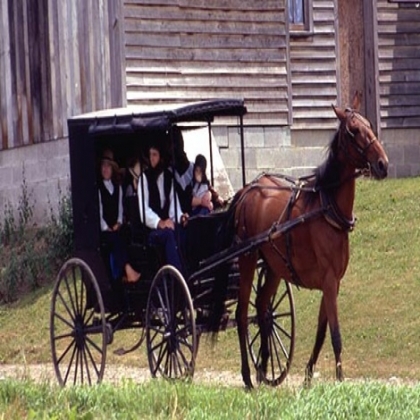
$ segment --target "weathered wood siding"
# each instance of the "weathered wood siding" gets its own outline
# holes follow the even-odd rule
[[[211,0],[125,0],[126,57],[127,69],[127,87],[128,103],[146,103],[179,102],[229,97],[244,97],[248,108],[247,124],[287,124],[289,120],[288,72],[287,61],[288,38],[285,17],[285,0]]]
[[[323,129],[336,127],[336,119],[331,107],[331,103],[337,103],[337,58],[336,46],[337,42],[335,26],[335,0],[313,0],[313,31],[311,35],[302,37],[290,36],[290,54],[293,115],[293,129]]]
[[[98,109],[124,105],[126,100],[125,75],[123,12],[123,0],[1,0],[0,8],[0,150],[49,140],[67,135],[67,118],[72,115]]]
[[[420,127],[420,9],[414,4],[390,3],[386,0],[378,0],[378,10],[377,14],[378,26],[379,82],[379,91],[381,127]]]

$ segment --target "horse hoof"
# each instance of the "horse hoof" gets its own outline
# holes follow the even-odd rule
[[[259,368],[256,373],[256,380],[258,384],[265,383],[266,379],[265,378],[265,372],[260,368]]]
[[[250,384],[245,384],[245,391],[250,392],[254,390],[254,388],[252,384],[253,383],[248,383]]]
[[[342,369],[341,363],[337,365],[336,370],[336,380],[340,382],[342,382],[344,381],[344,377]]]

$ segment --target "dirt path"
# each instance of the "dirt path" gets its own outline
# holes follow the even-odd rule
[[[52,364],[30,364],[26,365],[0,364],[0,381],[7,378],[24,379],[30,379],[37,382],[57,384],[55,373]],[[150,371],[145,368],[138,368],[119,365],[107,365],[105,369],[104,382],[109,383],[117,384],[124,380],[130,380],[139,383],[144,383],[151,380]],[[239,373],[227,371],[219,371],[205,370],[196,371],[194,375],[194,382],[198,383],[237,387],[243,387],[242,379]],[[417,385],[417,381],[403,379],[395,377],[379,379],[374,381],[392,385],[407,385],[412,386]],[[304,377],[302,375],[289,375],[281,386],[287,386],[294,389],[302,387]],[[347,378],[345,382],[364,382],[366,379],[356,378]],[[315,383],[330,382],[324,379],[320,378],[318,373],[315,373]]]
[[[52,364],[32,364],[24,365],[0,364],[0,381],[7,378],[24,379],[31,379],[38,382],[46,382],[54,384],[57,382],[54,370]],[[104,382],[117,384],[124,380],[131,380],[138,383],[144,383],[151,379],[150,371],[145,368],[137,368],[118,365],[107,365],[105,369]],[[197,370],[194,375],[194,382],[238,387],[242,387],[243,383],[240,374],[227,371]],[[284,384],[287,386],[296,387],[300,386],[303,382],[303,378],[298,375],[289,375]]]

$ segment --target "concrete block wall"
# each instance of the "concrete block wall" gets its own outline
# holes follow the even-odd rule
[[[34,212],[34,222],[40,224],[47,217],[50,205],[54,210],[58,209],[59,190],[66,195],[70,184],[70,175],[68,142],[67,138],[43,143],[6,150],[0,152],[0,220],[2,220],[5,206],[10,203],[13,209],[17,209],[22,192],[23,178],[24,176],[30,194]]]
[[[395,178],[419,176],[420,174],[420,129],[410,128],[406,128],[404,129],[382,129],[381,132],[380,138],[388,155],[390,164],[389,169],[389,176]]]
[[[311,132],[297,134],[291,131],[289,127],[277,126],[269,126],[265,127],[245,127],[244,135],[245,145],[246,183],[250,181],[263,172],[271,172],[280,173],[296,177],[309,174],[321,163],[324,157],[325,146],[329,143],[331,133],[327,132],[322,136],[313,136]],[[240,135],[237,127],[214,127],[213,132],[225,166],[235,190],[239,189],[242,185]]]
[[[8,150],[0,151],[0,219],[1,221],[6,203],[10,203],[13,208],[17,208],[22,186],[23,176],[25,176],[29,191],[34,200],[34,219],[36,223],[42,223],[49,211],[49,201],[54,209],[58,209],[58,198],[59,190],[66,193],[70,184],[68,139],[61,139],[53,141]],[[325,158],[325,152],[334,131],[301,130],[294,131],[287,127],[245,127],[245,145],[246,179],[248,183],[262,172],[277,172],[297,177],[309,174]],[[420,129],[382,129],[380,138],[390,159],[389,177],[420,176]],[[214,126],[213,132],[228,174],[235,191],[242,186],[242,179],[240,149],[240,136],[237,127],[220,127]]]

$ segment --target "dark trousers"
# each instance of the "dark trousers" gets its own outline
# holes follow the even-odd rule
[[[177,268],[184,276],[183,264],[182,264],[179,251],[178,252],[177,239],[178,227],[176,227],[177,231],[168,228],[162,229],[155,229],[150,232],[149,237],[149,244],[153,246],[159,246],[163,247],[165,253],[166,263],[171,265]]]
[[[126,247],[120,231],[110,231],[108,232],[102,232],[102,240],[105,246],[106,250],[109,254],[110,262],[111,273],[114,279],[121,278],[125,271],[125,266],[128,262],[128,257]]]

